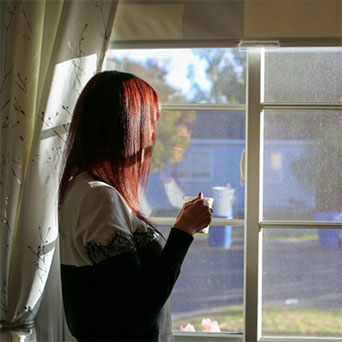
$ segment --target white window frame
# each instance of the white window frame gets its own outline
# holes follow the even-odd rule
[[[271,228],[300,229],[309,229],[314,227],[342,229],[342,222],[324,222],[302,221],[298,222],[290,221],[271,221],[262,219],[263,203],[262,193],[263,185],[263,110],[268,109],[304,109],[309,110],[316,109],[329,110],[333,109],[342,110],[342,103],[280,103],[274,104],[263,102],[261,97],[262,93],[264,58],[264,50],[260,48],[247,50],[247,67],[246,138],[245,212],[245,220],[230,220],[222,219],[218,221],[214,220],[215,225],[245,226],[244,273],[244,334],[212,333],[192,333],[174,332],[175,342],[221,342],[225,341],[230,342],[244,341],[249,342],[313,342],[342,341],[342,338],[291,337],[285,336],[261,337],[262,287],[262,230]],[[172,219],[168,219],[168,224],[172,224]],[[231,109],[228,105],[225,109]]]
[[[233,226],[245,227],[244,266],[244,334],[217,333],[194,333],[174,332],[175,342],[195,342],[208,341],[212,342],[221,341],[238,342],[247,341],[258,341],[260,336],[261,318],[261,306],[257,304],[261,303],[261,290],[259,294],[257,289],[261,288],[261,283],[259,284],[258,270],[261,266],[261,253],[258,260],[255,264],[255,255],[259,255],[259,246],[261,239],[260,229],[255,229],[259,224],[259,189],[260,159],[260,114],[261,110],[260,97],[260,69],[261,61],[259,48],[258,50],[247,51],[247,98],[246,105],[237,105],[231,106],[223,104],[211,105],[178,105],[167,104],[161,107],[168,110],[190,109],[191,110],[203,109],[218,110],[245,110],[246,116],[246,167],[245,190],[245,220],[223,219],[214,218],[212,223],[216,226],[224,226],[228,225]],[[173,225],[175,218],[152,217],[152,220],[158,224],[163,225]]]
[[[234,226],[245,227],[244,264],[244,334],[216,333],[197,333],[174,331],[175,342],[260,342],[313,342],[342,341],[341,338],[291,337],[285,336],[261,337],[262,285],[262,230],[272,228],[296,229],[328,228],[342,229],[342,222],[286,221],[262,220],[263,158],[263,110],[268,109],[302,109],[307,110],[316,109],[329,110],[333,109],[342,110],[342,103],[265,103],[261,97],[262,91],[261,87],[263,83],[264,52],[263,48],[253,48],[247,49],[247,97],[246,105],[204,104],[163,104],[163,110],[246,110],[246,117],[245,202],[245,220],[214,218],[212,223],[216,226]],[[160,225],[173,225],[175,218],[170,217],[152,217],[151,220]],[[158,46],[139,45],[125,46],[115,46],[121,49],[137,49],[158,48]],[[159,47],[168,48],[191,47],[191,43],[186,46],[176,46],[170,42]],[[207,47],[215,47],[210,43]],[[226,47],[219,44],[221,48]],[[196,47],[206,47],[196,45]]]

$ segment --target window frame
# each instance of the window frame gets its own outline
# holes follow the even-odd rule
[[[182,110],[187,111],[203,110],[226,111],[243,111],[247,114],[247,106],[244,104],[221,104],[223,103],[215,104],[191,104],[193,103],[180,104],[162,103],[162,110],[173,111],[178,111]],[[213,218],[212,225],[219,226],[227,226],[244,227],[244,219],[235,219],[217,218]],[[158,225],[166,225],[171,226],[174,224],[176,217],[167,217],[151,216],[151,220]],[[185,333],[184,336],[188,336],[188,333]],[[226,334],[221,333],[225,336]],[[171,49],[175,47],[170,47]],[[177,332],[175,336],[179,333]]]
[[[249,341],[272,342],[293,342],[298,341],[307,342],[342,341],[342,338],[331,338],[267,336],[263,337],[261,329],[262,321],[262,263],[263,229],[275,228],[298,229],[319,227],[325,229],[342,229],[342,222],[308,221],[262,220],[263,193],[263,145],[264,109],[302,109],[306,110],[315,109],[329,110],[333,109],[342,110],[342,103],[268,103],[263,101],[262,92],[264,69],[264,48],[247,48],[247,61],[246,80],[247,86],[246,105],[202,104],[172,104],[166,103],[161,106],[166,110],[193,110],[200,109],[229,110],[245,110],[246,116],[246,122],[245,185],[245,205],[244,220],[216,218],[212,221],[217,226],[223,226],[227,225],[245,227],[244,256],[244,334],[220,333],[194,333],[188,332],[174,331],[175,342],[216,342],[220,341],[235,342]],[[197,47],[201,48],[228,47],[213,43],[209,44],[175,44],[168,42],[160,47],[165,48],[186,48]],[[143,43],[139,45],[132,44],[116,45],[115,49],[139,49],[158,48],[158,46]],[[171,217],[151,217],[156,224],[165,225],[172,225],[175,218]]]
[[[331,222],[267,220],[263,220],[263,200],[262,196],[263,186],[263,165],[264,157],[263,152],[264,109],[304,109],[308,110],[315,109],[329,110],[333,109],[342,110],[342,103],[268,103],[263,101],[262,94],[264,67],[264,48],[259,48],[247,49],[247,62],[246,79],[247,83],[246,106],[246,150],[245,211],[245,220],[224,220],[224,224],[236,225],[243,222],[245,227],[244,268],[244,334],[210,333],[192,333],[174,332],[176,342],[224,341],[231,342],[239,341],[282,342],[292,342],[296,341],[307,342],[342,341],[340,338],[262,336],[262,263],[263,229],[275,228],[298,229],[319,227],[325,229],[342,229],[342,222]],[[220,225],[220,221],[214,225]],[[254,257],[258,256],[257,262]]]

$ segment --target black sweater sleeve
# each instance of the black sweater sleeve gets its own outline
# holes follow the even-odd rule
[[[63,295],[66,314],[69,327],[74,336],[80,340],[96,339],[101,340],[115,340],[128,341],[148,339],[149,333],[157,323],[159,312],[167,300],[179,275],[181,265],[192,241],[193,237],[181,230],[172,228],[163,249],[158,241],[153,241],[138,250],[106,259],[93,266],[76,267],[76,271],[70,266],[62,266],[62,273]],[[88,316],[92,311],[96,312],[89,322]]]
[[[127,321],[128,325],[136,330],[137,336],[143,335],[156,321],[158,314],[168,298],[179,275],[182,262],[193,239],[190,235],[178,229],[173,228],[170,233],[169,237],[160,255],[153,260],[153,255],[157,255],[159,247],[155,241],[142,248],[136,253],[132,253],[126,256],[120,261],[113,258],[104,263],[106,265],[110,264],[111,270],[108,281],[113,285],[118,282],[115,271],[120,269],[122,286],[124,286],[127,297],[125,308],[127,311]],[[126,322],[122,322],[123,327]]]

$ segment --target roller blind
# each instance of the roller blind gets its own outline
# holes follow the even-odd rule
[[[204,0],[170,1],[166,0],[152,1],[143,0],[137,1],[128,0],[119,2],[114,23],[111,45],[118,47],[133,46],[156,47],[179,45],[194,46],[213,45],[236,46],[242,41],[279,41],[281,46],[341,46],[342,28],[341,22],[342,12],[341,0],[228,0],[224,1]]]

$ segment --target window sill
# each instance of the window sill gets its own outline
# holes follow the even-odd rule
[[[234,334],[228,333],[206,333],[200,332],[196,333],[188,332],[175,331],[173,334],[176,342],[221,342],[225,341],[230,342],[244,342],[243,334],[238,333]],[[322,337],[308,337],[288,336],[284,337],[280,336],[270,336],[266,337],[261,337],[257,342],[341,342],[342,339],[337,337],[336,338]]]
[[[242,342],[243,340],[243,335],[239,333],[234,334],[228,333],[205,333],[201,332],[195,333],[177,331],[173,333],[175,340],[175,342],[209,342],[207,341],[214,342],[221,342],[225,341],[234,342]]]

